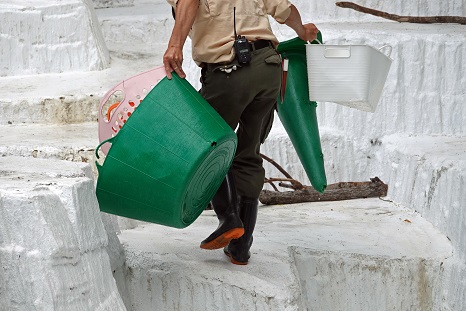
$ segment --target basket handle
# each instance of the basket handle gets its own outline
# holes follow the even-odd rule
[[[108,142],[111,143],[112,143],[112,141],[118,136],[113,136],[115,137],[112,137],[103,141],[97,146],[95,150],[95,154],[97,159],[101,159],[100,158],[98,154],[98,152],[102,145]]]
[[[392,52],[392,46],[387,44],[388,45],[385,45],[379,48],[378,50],[383,53],[387,56],[390,57]],[[390,49],[389,50],[388,54],[384,53],[382,50],[386,48]]]

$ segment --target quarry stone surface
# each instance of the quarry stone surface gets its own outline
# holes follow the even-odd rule
[[[381,99],[374,113],[363,112],[332,103],[318,103],[317,116],[328,183],[365,180],[377,176],[389,186],[388,197],[336,202],[322,202],[277,206],[261,206],[250,265],[243,267],[232,265],[222,251],[202,251],[198,244],[218,225],[213,211],[205,211],[194,224],[183,230],[168,228],[99,212],[94,190],[95,180],[94,151],[98,143],[97,120],[103,115],[98,109],[100,99],[110,87],[125,78],[160,65],[173,24],[170,8],[165,0],[95,0],[35,1],[33,6],[19,0],[10,0],[0,5],[0,206],[0,310],[324,310],[408,310],[457,311],[466,309],[466,232],[465,209],[466,143],[465,74],[466,36],[463,25],[399,23],[335,6],[335,1],[297,0],[293,2],[301,11],[304,22],[314,22],[322,32],[324,44],[368,44],[376,48],[390,44],[393,61]],[[358,4],[394,14],[418,16],[466,16],[466,4],[463,0],[441,1],[396,1],[362,0]],[[309,181],[280,120],[276,116],[272,132],[260,151],[283,166],[294,178],[309,186]],[[189,83],[199,89],[199,69],[190,58],[191,50],[189,39],[184,48],[184,67]],[[281,41],[296,37],[293,31],[272,21],[272,28]],[[273,166],[265,163],[266,177],[282,177]]]
[[[436,309],[431,298],[435,295],[441,278],[440,265],[453,256],[451,244],[445,236],[416,212],[376,198],[335,202],[322,202],[274,206],[260,206],[250,261],[247,266],[233,266],[221,250],[207,251],[199,248],[199,243],[217,226],[218,222],[213,211],[206,211],[194,224],[183,230],[168,228],[153,224],[142,225],[132,230],[124,230],[120,236],[127,257],[129,290],[133,298],[132,310],[146,310],[151,307],[167,310],[196,310],[204,306],[208,310],[220,309],[228,310],[393,310],[405,305],[417,307],[428,306],[424,310]]]

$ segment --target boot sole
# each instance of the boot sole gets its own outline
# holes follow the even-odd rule
[[[244,262],[238,261],[234,259],[231,255],[231,254],[224,250],[224,254],[230,259],[231,263],[238,265],[247,265],[248,263],[248,261]]]
[[[211,241],[206,243],[201,243],[200,248],[205,249],[212,250],[222,248],[228,245],[231,240],[240,238],[244,233],[244,228],[234,228],[224,233],[218,237]]]

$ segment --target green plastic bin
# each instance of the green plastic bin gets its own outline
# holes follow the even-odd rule
[[[101,143],[96,150],[97,159],[100,146],[107,142],[112,144],[102,166],[97,163],[99,175],[97,182],[96,193],[101,211],[117,215],[178,228],[186,227],[196,220],[213,197],[227,173],[234,157],[237,144],[236,134],[218,114],[187,81],[174,74],[172,80],[165,78],[156,85],[144,99],[115,137]]]
[[[280,43],[277,50],[281,55],[283,59],[287,58],[289,61],[285,94],[283,103],[279,95],[277,108],[279,117],[295,149],[309,179],[314,189],[322,193],[327,185],[323,155],[321,147],[316,111],[317,103],[309,101],[309,88],[307,74],[306,49],[305,46],[306,42],[298,38],[294,38]],[[317,38],[322,41],[320,32]]]

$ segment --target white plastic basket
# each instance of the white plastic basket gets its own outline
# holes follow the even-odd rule
[[[367,45],[341,45],[307,44],[306,49],[307,64],[309,88],[309,97],[311,101],[326,102],[332,102],[369,112],[374,112],[379,101],[392,61],[390,57],[380,51],[388,47],[390,56],[392,47],[387,45],[377,49]]]

